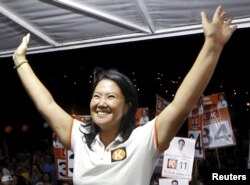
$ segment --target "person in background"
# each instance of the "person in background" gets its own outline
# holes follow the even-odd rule
[[[139,121],[139,125],[143,125],[147,123],[149,120],[148,112],[148,108],[143,108],[142,111],[142,115]]]
[[[75,119],[61,107],[59,105],[48,90],[37,77],[31,67],[26,57],[26,53],[31,34],[24,36],[22,41],[13,54],[14,66],[24,87],[38,110],[59,138],[65,148],[73,151],[74,155],[74,159],[73,184],[78,185],[116,184],[123,185],[148,185],[154,170],[154,164],[161,153],[167,149],[172,139],[177,133],[186,119],[188,114],[202,94],[210,80],[215,69],[221,53],[224,47],[236,29],[236,25],[231,25],[232,19],[228,17],[222,6],[218,6],[210,22],[205,13],[201,12],[201,17],[205,40],[200,52],[193,65],[178,89],[172,102],[156,117],[143,126],[139,127],[135,127],[135,115],[138,105],[138,98],[136,89],[129,78],[116,70],[96,70],[94,74],[94,79],[90,107],[92,122],[87,124]]]
[[[15,174],[11,175],[11,176],[13,180],[13,183],[11,184],[16,185],[18,184],[18,177],[20,177],[16,174]]]
[[[13,179],[11,175],[3,175],[1,179],[1,185],[14,185],[14,183]]]
[[[217,107],[218,109],[227,107],[227,105],[228,107],[227,102],[225,98],[224,94],[220,93],[218,96],[218,100]]]
[[[33,163],[31,168],[30,171],[30,185],[36,185],[36,183],[42,181],[43,176],[43,172],[41,168],[37,163]]]
[[[176,180],[172,180],[171,185],[178,185],[178,181]]]
[[[52,182],[51,173],[48,172],[44,172],[43,177],[43,179],[44,185],[52,185],[53,183]]]
[[[183,151],[185,144],[185,140],[183,139],[179,139],[178,142],[178,148],[180,152],[184,152]]]
[[[27,181],[26,181],[25,177],[21,176],[23,175],[18,175],[18,176],[17,184],[15,185],[28,185]]]
[[[185,144],[186,144],[185,140],[181,138],[182,139],[178,139],[178,141],[177,141],[172,145],[168,148],[167,152],[168,154],[180,157],[185,157],[189,156],[187,152],[184,148],[185,148]]]

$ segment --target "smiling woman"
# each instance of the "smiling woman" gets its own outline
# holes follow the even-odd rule
[[[172,138],[176,135],[183,124],[188,114],[201,96],[212,76],[223,48],[230,38],[237,27],[231,24],[232,19],[224,20],[226,13],[221,6],[218,6],[211,21],[209,21],[205,13],[201,11],[201,16],[205,39],[203,46],[191,68],[177,90],[172,102],[156,117],[143,126],[139,127],[135,127],[135,115],[138,105],[137,89],[128,77],[116,70],[104,70],[95,72],[92,95],[90,103],[90,111],[92,118],[92,124],[83,123],[75,119],[57,103],[48,90],[35,74],[30,65],[26,60],[26,53],[31,34],[24,36],[22,42],[17,48],[13,56],[15,66],[20,66],[16,70],[24,87],[37,109],[50,126],[66,149],[71,149],[74,154],[74,167],[73,180],[75,185],[108,184],[117,184],[124,185],[131,184],[144,185],[149,184],[154,169],[154,165],[161,152],[167,149]]]
[[[75,154],[75,171],[74,178],[75,184],[99,184],[98,180],[103,183],[103,179],[116,184],[132,184],[136,181],[140,184],[148,184],[154,161],[170,140],[178,131],[173,122],[169,124],[173,127],[156,129],[162,122],[159,117],[150,121],[142,127],[135,128],[133,124],[134,118],[124,124],[124,128],[115,126],[118,124],[123,124],[123,120],[127,119],[128,113],[137,107],[132,98],[137,99],[137,95],[133,94],[135,91],[139,94],[140,106],[149,106],[153,111],[155,104],[155,93],[160,93],[169,100],[177,101],[181,97],[189,97],[188,93],[196,91],[187,87],[185,94],[181,89],[182,94],[175,93],[184,75],[192,64],[203,40],[203,35],[191,35],[189,36],[154,40],[127,44],[88,48],[76,50],[35,55],[28,55],[29,63],[22,64],[17,70],[18,75],[35,104],[38,111],[34,108],[17,78],[16,72],[10,62],[0,69],[5,71],[1,74],[1,84],[8,89],[1,90],[4,94],[2,98],[5,109],[1,119],[5,119],[4,123],[11,122],[15,131],[19,126],[15,123],[27,123],[33,136],[26,140],[31,145],[42,146],[33,142],[39,140],[38,136],[44,139],[47,135],[47,128],[42,128],[42,124],[46,121],[55,130],[66,147],[73,150]],[[241,77],[247,74],[242,72],[247,69],[244,55],[244,47],[233,37],[226,49],[220,64],[207,92],[213,93],[221,89],[221,81],[226,92],[228,102],[232,102],[233,84],[241,84],[247,81]],[[86,124],[71,118],[72,113],[91,113],[95,118],[91,127]],[[24,53],[18,53],[22,58],[15,59],[16,65],[24,59],[28,41],[28,35],[23,41],[20,48]],[[177,113],[182,118],[182,110],[183,101],[176,102],[182,102],[178,110],[168,107],[166,119],[172,118],[174,109]],[[94,80],[92,73],[94,66],[102,66],[106,68],[117,68],[118,70],[102,70],[96,73]],[[55,100],[34,75],[31,66],[55,97]],[[131,66],[121,60],[139,62],[139,67],[135,65]],[[118,71],[127,75],[131,81],[124,78],[125,82],[119,83],[119,79],[125,76]],[[15,143],[19,142],[23,135],[14,135]],[[153,52],[154,62],[145,62]],[[98,82],[89,94],[90,85],[93,85],[93,81]],[[167,139],[162,139],[162,130],[168,134]],[[236,76],[234,72],[241,68],[242,74]],[[182,120],[177,123],[180,128],[185,120],[184,116]],[[237,121],[237,126],[248,121]],[[91,93],[91,106],[87,99]],[[200,69],[195,74],[199,80],[204,78],[197,76]],[[185,109],[191,104],[185,103]],[[192,78],[190,85],[195,85]],[[162,62],[168,66],[163,68]],[[6,69],[11,69],[6,75]],[[239,38],[239,31],[235,37]],[[240,39],[243,43],[247,39]],[[133,170],[128,173],[128,168]],[[238,50],[243,53],[237,54]],[[128,95],[127,91],[133,92]],[[244,100],[241,95],[240,101]],[[145,159],[140,156],[151,158]],[[24,142],[22,146],[28,144]],[[129,84],[133,81],[134,85]],[[234,64],[236,60],[238,65]],[[134,162],[129,160],[133,158]]]
[[[95,124],[91,124],[91,127],[94,127],[93,132],[89,132],[92,136],[86,138],[91,138],[89,141],[87,140],[88,145],[91,149],[91,144],[94,138],[99,131],[100,137],[106,149],[106,147],[115,139],[119,132],[122,138],[126,141],[135,127],[135,113],[137,109],[138,105],[138,98],[136,90],[134,86],[128,78],[115,70],[110,70],[102,71],[96,71],[93,86],[93,90],[94,90],[90,104],[91,115],[93,120]]]

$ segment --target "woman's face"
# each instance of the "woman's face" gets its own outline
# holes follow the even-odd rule
[[[90,104],[90,109],[92,118],[95,123],[103,130],[108,130],[112,129],[114,130],[118,130],[121,120],[124,114],[126,114],[128,110],[128,105],[125,104],[125,98],[121,91],[119,87],[114,81],[106,79],[102,79],[97,85],[93,94]]]

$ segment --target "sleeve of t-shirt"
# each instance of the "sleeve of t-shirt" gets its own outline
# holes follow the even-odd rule
[[[86,124],[76,119],[74,119],[72,128],[71,133],[71,150],[74,152],[75,147],[79,144],[76,143],[83,142],[84,142],[84,137],[83,133],[87,133],[87,130],[82,126],[80,125]]]
[[[149,152],[153,156],[158,157],[160,152],[157,147],[156,141],[155,130],[154,131],[155,127],[156,118],[155,118],[151,120],[146,124],[137,128],[133,133],[132,137],[136,137],[139,143],[140,141],[141,143],[140,147],[146,147]]]

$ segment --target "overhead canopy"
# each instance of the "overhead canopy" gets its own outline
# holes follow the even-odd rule
[[[238,23],[238,28],[250,27],[250,0],[158,0],[53,0],[0,0],[0,58],[11,56],[16,47],[20,43],[22,36],[29,32],[31,33],[31,40],[29,46],[29,53],[38,53],[55,51],[109,44],[135,41],[182,35],[198,33],[202,32],[201,27],[200,11],[205,11],[211,19],[215,9],[218,5],[222,5],[227,12],[234,17],[234,23]]]

